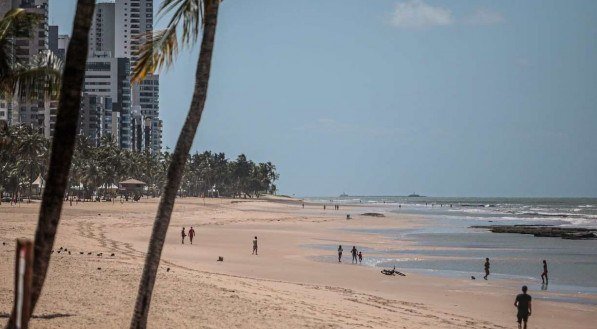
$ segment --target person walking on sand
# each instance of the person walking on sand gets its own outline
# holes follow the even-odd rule
[[[258,245],[257,236],[255,236],[253,242],[253,253],[251,254],[258,255]]]
[[[547,264],[546,260],[543,260],[543,273],[541,275],[542,283],[547,284],[548,284],[548,271]]]
[[[183,226],[181,233],[182,243],[183,244],[184,244],[184,240],[186,236],[185,229]]]
[[[514,306],[517,307],[517,320],[519,329],[527,328],[528,317],[531,316],[532,310],[532,302],[531,304],[532,297],[527,294],[527,286],[522,286],[522,294],[517,295],[516,300],[515,298]],[[522,327],[522,322],[524,322],[524,327]]]
[[[351,248],[352,259],[351,263],[358,263],[357,256],[358,252],[356,248],[356,246],[353,246],[352,250]]]
[[[362,256],[363,258],[362,253],[360,250],[358,254],[359,263],[362,263]]]
[[[485,274],[484,279],[487,280],[487,279],[490,274],[490,265],[489,258],[486,258],[485,265],[484,263]]]
[[[195,231],[192,226],[191,226],[188,232],[189,239],[191,244],[193,244],[193,239],[195,235]]]
[[[341,245],[339,245],[338,250],[338,262],[341,262],[341,260],[343,249]]]

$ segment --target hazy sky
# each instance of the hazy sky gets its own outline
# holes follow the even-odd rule
[[[231,158],[242,152],[253,160],[275,162],[282,177],[278,183],[280,193],[302,195],[336,195],[340,194],[399,195],[415,192],[435,196],[597,196],[597,1],[513,1],[291,0],[226,0],[221,7],[208,101],[193,150],[223,151]],[[164,145],[174,146],[190,102],[198,47],[184,54],[173,69],[161,76],[160,111],[164,124]],[[75,0],[50,0],[51,23],[61,25],[61,31],[70,33]]]

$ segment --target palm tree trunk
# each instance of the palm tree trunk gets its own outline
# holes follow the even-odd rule
[[[188,114],[180,134],[168,169],[166,182],[154,223],[140,283],[134,312],[131,322],[130,329],[146,328],[150,302],[162,251],[175,200],[181,181],[186,162],[204,107],[207,95],[211,64],[220,0],[205,0],[204,28],[201,48],[196,70],[194,93]]]
[[[79,118],[79,109],[88,48],[88,34],[95,6],[95,0],[78,0],[73,26],[72,37],[68,47],[60,94],[59,107],[54,134],[46,184],[44,191],[35,235],[31,308],[32,313],[41,293],[45,279],[59,221],[70,169],[75,143],[77,122]]]

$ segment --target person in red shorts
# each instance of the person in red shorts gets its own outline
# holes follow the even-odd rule
[[[548,284],[548,273],[547,264],[546,260],[543,260],[543,273],[541,275],[542,283],[547,284]]]

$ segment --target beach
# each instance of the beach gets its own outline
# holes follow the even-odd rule
[[[354,245],[363,250],[366,264],[369,255],[377,250],[379,258],[383,251],[413,248],[413,241],[362,232],[422,229],[429,223],[423,215],[391,212],[371,205],[342,205],[339,210],[324,210],[321,204],[307,203],[304,208],[299,200],[287,198],[253,199],[216,199],[178,198],[165,244],[149,316],[149,328],[356,328],[516,328],[514,298],[519,292],[518,281],[507,278],[487,281],[465,277],[447,277],[406,270],[406,277],[381,275],[379,267],[350,264],[350,249]],[[125,203],[94,202],[65,204],[54,250],[64,246],[69,252],[53,253],[45,286],[31,323],[31,328],[122,328],[128,326],[133,309],[146,249],[158,203],[158,198]],[[14,239],[20,237],[34,237],[39,203],[12,205],[4,203],[0,207],[0,241],[5,242],[0,248],[0,326],[5,324],[13,302]],[[566,293],[561,292],[561,300],[535,298],[529,328],[592,328],[597,318],[597,307],[589,295],[586,303],[566,302]],[[180,230],[192,226],[196,232],[194,244],[181,244]],[[337,263],[335,248],[340,243],[344,248],[343,263]],[[251,255],[253,236],[259,237],[259,256]],[[381,211],[386,217],[373,217],[360,215],[370,211]],[[530,288],[532,297],[543,293]]]

